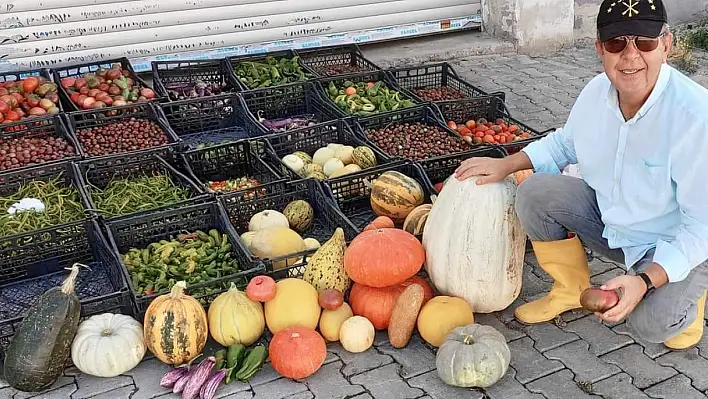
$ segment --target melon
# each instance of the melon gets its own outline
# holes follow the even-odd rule
[[[353,150],[352,155],[352,161],[356,164],[363,169],[373,167],[377,165],[376,157],[372,149],[366,146],[359,146]]]
[[[312,226],[314,218],[314,211],[312,206],[305,200],[296,200],[289,203],[284,210],[283,213],[289,221],[289,225],[292,229],[301,234],[306,231]]]
[[[397,171],[387,171],[382,174],[372,182],[370,202],[373,211],[380,216],[388,216],[397,223],[402,223],[409,214],[418,206],[423,204],[424,200],[424,192],[420,184],[415,180]]]
[[[310,284],[301,279],[295,278],[286,278],[276,283],[276,294],[274,298],[266,302],[264,306],[266,324],[269,330],[274,334],[287,328],[297,326],[305,327],[314,329],[317,328],[320,316],[321,308],[318,301],[318,293],[314,287]]]

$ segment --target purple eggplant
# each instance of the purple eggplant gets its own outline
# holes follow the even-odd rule
[[[187,367],[183,366],[179,366],[174,368],[166,373],[162,378],[160,382],[160,386],[167,388],[173,388],[176,382],[182,377],[189,372]]]
[[[200,392],[200,399],[213,399],[218,388],[230,370],[228,369],[221,369],[210,378],[206,383],[202,385]]]
[[[182,392],[185,388],[188,382],[190,381],[191,377],[194,373],[195,369],[192,369],[182,376],[176,382],[173,387],[173,393],[178,394]]]
[[[193,373],[182,393],[182,399],[194,399],[198,397],[201,387],[207,380],[216,362],[215,357],[211,356],[202,361],[198,366],[193,369]]]

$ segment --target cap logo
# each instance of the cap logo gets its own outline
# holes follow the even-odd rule
[[[621,4],[625,6],[625,10],[621,14],[630,18],[634,16],[639,14],[639,10],[638,8],[640,0],[629,0],[627,1],[622,1]],[[614,7],[618,5],[618,2],[613,2],[607,10],[607,13],[612,13]],[[654,11],[656,10],[656,6],[654,4],[654,0],[646,0],[650,5],[651,10]]]

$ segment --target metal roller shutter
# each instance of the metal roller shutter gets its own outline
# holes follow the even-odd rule
[[[182,58],[215,58],[289,48],[304,48],[396,38],[476,26],[481,22],[481,0],[406,0],[392,1],[370,0],[330,0],[324,9],[322,0],[283,0],[279,1],[227,0],[177,0],[145,1],[77,0],[11,0],[0,6],[0,65],[1,71],[41,68],[127,57],[133,62],[137,71],[147,70],[151,60]]]

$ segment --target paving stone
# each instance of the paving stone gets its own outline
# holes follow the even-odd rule
[[[588,264],[591,276],[595,276],[612,270],[618,268],[615,264],[607,262],[598,258],[594,257],[588,261]]]
[[[5,395],[14,399],[41,398],[47,395],[54,394],[55,391],[64,392],[66,391],[63,388],[70,385],[73,393],[76,389],[75,380],[73,376],[61,376],[50,388],[40,393],[35,393],[21,392],[14,389],[8,386],[6,394],[1,393],[5,390],[0,390],[0,399]]]
[[[571,322],[588,316],[592,314],[592,313],[586,310],[582,309],[576,309],[564,313],[560,316],[566,324]]]
[[[560,361],[574,373],[576,381],[581,382],[596,382],[622,371],[617,366],[606,363],[593,354],[588,351],[589,343],[584,341],[575,341],[544,353],[547,358]]]
[[[460,388],[447,385],[438,377],[436,369],[418,376],[412,378],[407,381],[410,386],[415,388],[419,388],[423,390],[433,399],[484,399],[484,394],[477,390]]]
[[[242,392],[234,393],[224,397],[224,399],[250,399],[254,398],[254,393],[251,391],[240,391]],[[312,398],[311,394],[308,398]]]
[[[287,396],[286,398],[283,399],[311,399],[315,398],[315,395],[308,391],[304,392],[302,392],[291,396]]]
[[[486,325],[493,327],[499,331],[506,338],[507,342],[526,336],[524,332],[517,329],[512,329],[510,328],[499,320],[499,316],[498,312],[493,314],[479,314],[475,315],[475,322],[479,324]]]
[[[520,296],[515,299],[513,303],[505,309],[497,313],[497,315],[503,323],[508,323],[516,320],[515,319],[514,312],[516,308],[526,303]]]
[[[354,384],[363,385],[370,394],[376,399],[387,399],[394,398],[401,399],[418,398],[426,393],[420,389],[411,387],[401,378],[397,365],[391,364],[351,377],[350,381]]]
[[[411,339],[409,343],[405,348],[399,349],[394,348],[388,343],[381,345],[378,349],[383,353],[391,356],[402,367],[401,374],[404,378],[410,378],[435,369],[435,354],[424,344],[419,336],[415,335]]]
[[[523,271],[523,276],[522,287],[520,295],[524,298],[532,297],[541,294],[546,294],[550,289],[552,284],[553,283],[541,280],[533,271],[533,268],[525,264]]]
[[[347,397],[364,392],[364,387],[357,385],[351,385],[340,372],[340,369],[344,367],[344,363],[338,361],[323,366],[313,375],[307,379],[307,385],[310,391],[319,399],[335,399]]]
[[[632,384],[632,377],[625,373],[620,373],[606,379],[593,384],[592,390],[593,394],[599,395],[606,399],[635,399],[648,398],[648,396]]]
[[[282,376],[277,373],[272,367],[271,362],[266,362],[260,371],[249,380],[250,386],[253,387],[269,383],[281,378]]]
[[[335,353],[341,360],[345,364],[342,370],[342,374],[347,377],[367,371],[393,362],[393,360],[390,356],[379,353],[377,349],[373,347],[364,352],[355,354],[347,351],[339,344],[335,344],[329,345],[328,350]]]
[[[357,395],[351,398],[352,399],[373,399],[373,398],[370,394],[366,393],[361,393],[363,394]],[[424,398],[419,398],[422,399]]]
[[[669,379],[650,388],[646,389],[645,393],[654,398],[669,399],[679,398],[684,399],[699,399],[706,398],[706,396],[691,386],[691,380],[687,377],[683,375],[677,375]]]
[[[135,368],[124,374],[131,377],[137,389],[131,399],[150,399],[172,391],[168,388],[164,388],[159,385],[159,381],[165,373],[172,368],[155,358],[151,358],[142,362]]]
[[[304,383],[296,382],[292,380],[284,378],[280,378],[271,382],[253,387],[253,399],[279,399],[294,395],[308,390],[306,385]]]
[[[567,323],[563,330],[575,333],[591,345],[589,349],[596,357],[634,342],[631,338],[625,335],[618,334],[606,326],[596,316],[592,315]]]
[[[654,359],[671,351],[665,345],[656,343],[651,343],[640,340],[627,324],[622,324],[612,328],[612,330],[618,334],[628,336],[632,338],[636,343],[640,344],[643,348],[643,352],[648,356],[653,359]]]
[[[699,356],[697,347],[684,351],[672,351],[656,359],[657,363],[663,366],[667,366],[672,367],[680,372],[690,378],[693,386],[700,391],[704,391],[708,389],[708,360]]]
[[[603,273],[591,277],[590,281],[592,286],[600,286],[611,279],[618,276],[625,275],[626,273],[624,269],[615,268]]]
[[[644,354],[640,345],[633,344],[609,353],[600,357],[604,361],[614,364],[633,377],[633,384],[639,388],[643,389],[667,379],[677,374],[676,370],[672,368],[659,365],[653,360]]]
[[[215,395],[214,399],[218,399],[231,397],[241,392],[250,391],[251,387],[248,383],[246,383],[235,380],[227,384],[222,384],[218,389]],[[248,397],[252,396],[252,393],[248,392]]]
[[[579,388],[577,384],[573,380],[573,374],[569,370],[565,369],[539,379],[526,385],[529,390],[533,392],[542,394],[547,399],[571,399],[593,398]]]
[[[75,377],[78,390],[72,395],[72,399],[83,399],[105,394],[107,392],[129,385],[133,385],[133,380],[131,377],[123,375],[111,378],[99,378],[81,373],[77,373]]]
[[[373,346],[377,346],[385,344],[389,342],[387,332],[386,330],[377,330],[375,334]]]
[[[541,352],[544,352],[556,348],[565,344],[580,339],[577,335],[564,331],[550,322],[533,325],[525,327],[525,333],[535,341],[534,347]]]
[[[128,385],[117,389],[106,392],[100,394],[95,397],[96,399],[100,398],[101,399],[127,399],[131,398],[132,393],[136,390],[136,387],[132,385]]]
[[[516,399],[545,399],[542,395],[531,392],[515,379],[516,371],[513,367],[509,367],[504,377],[495,384],[484,390],[489,399],[507,399],[511,398]]]
[[[520,339],[513,341],[508,344],[512,355],[510,364],[516,371],[516,379],[523,384],[524,384],[564,368],[563,364],[556,360],[551,360],[545,357],[533,347],[533,342],[528,336]]]

